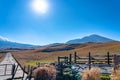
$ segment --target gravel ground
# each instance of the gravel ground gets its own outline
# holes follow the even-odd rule
[[[112,72],[113,66],[111,65],[98,64],[96,65],[91,65],[92,69],[93,67],[97,67],[101,69],[102,70],[102,74],[110,74]],[[78,65],[74,65],[73,68],[79,68],[77,69],[81,72],[79,73],[82,73],[82,71],[90,67],[87,66],[89,65],[84,64],[80,64]]]

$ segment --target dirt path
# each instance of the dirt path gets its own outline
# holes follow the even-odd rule
[[[0,80],[4,80],[12,77],[11,72],[12,68],[12,64],[18,65],[18,64],[15,60],[11,54],[12,53],[7,53],[4,59],[0,64]],[[23,75],[23,70],[19,67],[21,66],[18,66],[15,76],[16,77],[22,77]],[[27,75],[26,73],[25,76],[24,80],[25,80],[25,79]],[[6,72],[5,74],[5,70],[6,68]],[[22,79],[17,79],[20,80]],[[8,66],[5,66],[6,65]]]

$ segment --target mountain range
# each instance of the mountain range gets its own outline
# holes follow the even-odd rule
[[[0,37],[0,49],[32,49],[38,47],[38,46],[28,44],[24,44],[10,41],[6,38],[2,37]]]
[[[101,36],[94,34],[92,34],[94,35],[86,36],[80,39],[76,39],[70,40],[66,42],[68,44],[81,43],[93,42],[98,43],[103,43],[108,42],[115,41],[115,40]]]
[[[43,46],[45,47],[46,46],[51,47],[49,46],[54,46],[67,44],[71,44],[84,43],[92,42],[97,43],[102,43],[116,41],[112,39],[111,39],[101,36],[95,34],[88,36],[86,36],[80,39],[76,39],[70,40],[65,43],[55,43]],[[18,43],[10,41],[6,38],[2,37],[0,37],[0,49],[13,48],[26,49],[28,49],[40,47],[42,46],[39,46],[27,44]]]

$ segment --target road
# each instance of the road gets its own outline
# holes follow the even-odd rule
[[[18,65],[18,64],[15,60],[11,54],[12,53],[6,53],[6,55],[4,59],[0,64],[0,80],[4,80],[12,77],[11,72],[12,68],[12,64]],[[16,77],[22,77],[23,75],[23,70],[19,67],[21,66],[18,66],[15,76]],[[25,80],[25,79],[27,75],[28,74],[24,74],[25,76],[24,80]],[[5,74],[5,69],[6,69],[6,73]],[[17,79],[20,80],[22,79]],[[8,66],[5,66],[6,65]],[[6,68],[5,68],[5,67],[6,67]]]

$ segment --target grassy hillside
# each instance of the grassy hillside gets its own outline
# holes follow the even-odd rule
[[[109,50],[110,54],[119,54],[120,52],[120,42],[109,42],[105,43],[92,43],[78,44],[74,44],[66,45],[68,44],[58,46],[46,47],[41,48],[34,50],[28,50],[17,52],[13,52],[18,54],[14,54],[14,56],[19,60],[25,63],[31,61],[39,60],[44,62],[46,59],[49,63],[49,61],[56,61],[58,56],[69,56],[69,54],[73,54],[76,51],[79,56],[87,56],[89,51],[90,52],[91,52],[92,55],[101,55],[106,54]]]

